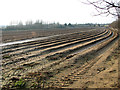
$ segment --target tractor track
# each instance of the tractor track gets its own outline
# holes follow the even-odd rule
[[[39,52],[38,51],[36,53],[39,53],[39,54],[35,54],[35,51],[34,54],[26,55],[27,57],[24,56],[25,59],[27,59],[27,60],[31,58],[34,58],[35,57],[35,58],[39,56],[43,57],[44,56],[44,52],[46,54],[48,53],[48,55],[45,55],[45,56],[48,56],[50,52],[47,52],[47,51],[51,51],[51,54],[53,52],[53,54],[57,53],[58,51],[61,51],[61,47],[62,49],[64,48],[64,52],[65,52],[65,49],[67,53],[67,50],[69,51],[69,49],[70,47],[73,47],[73,46],[78,46],[78,48],[76,48],[76,50],[79,49],[80,47],[88,44],[81,45],[79,46],[79,42],[81,42],[87,40],[88,41],[89,40],[95,39],[95,38],[102,37],[104,34],[103,35],[98,35],[98,36],[96,36],[89,39],[89,38],[78,41],[75,41],[75,43],[74,42],[68,43],[67,44],[66,43],[62,45],[58,45],[59,46],[51,47],[51,48],[44,49],[42,51],[41,50]],[[17,59],[14,58],[14,61],[11,62],[11,61],[7,63],[14,63],[14,62],[19,62],[19,60],[21,60],[21,58],[24,58],[20,56],[20,58],[17,56]],[[69,48],[67,48],[67,50],[66,49],[65,47],[69,47]],[[78,43],[77,45],[76,43]],[[58,48],[59,50],[57,50]],[[69,45],[72,45],[72,46]],[[105,37],[107,37],[105,36]],[[94,40],[93,41],[94,42]],[[41,54],[41,53],[43,53]],[[75,45],[74,44],[75,44]],[[56,52],[55,52],[56,51]],[[63,51],[62,51],[63,52]],[[47,53],[46,52],[47,52]],[[42,55],[42,56],[41,55]],[[16,60],[16,61],[15,61]]]
[[[62,67],[64,68],[68,67],[68,70],[70,68],[71,68],[71,72],[66,74],[66,75],[64,74],[60,76],[62,77],[58,77],[57,80],[52,78],[52,79],[48,81],[50,81],[49,84],[52,84],[53,88],[54,86],[56,87],[60,87],[58,88],[65,87],[63,88],[68,87],[70,87],[68,86],[74,83],[74,82],[80,80],[78,79],[82,78],[81,76],[85,74],[99,59],[104,56],[104,53],[101,53],[105,51],[104,49],[109,47],[107,46],[111,47],[108,45],[112,42],[115,42],[113,41],[117,38],[117,34],[116,33],[113,37],[113,38],[110,39],[105,42],[103,42],[103,45],[100,45],[100,43],[97,47],[95,46],[93,46],[97,48],[95,49],[97,50],[93,49],[95,50],[90,53],[94,55],[94,60],[93,58],[89,60],[86,61],[88,62],[82,65],[81,66],[79,62],[79,66],[78,64],[74,65],[75,64],[68,64],[66,67],[66,65]],[[76,59],[80,60],[77,58],[79,57],[80,59],[81,55],[81,53],[80,56],[73,58],[71,58],[72,61]],[[80,61],[75,62],[77,63]],[[69,67],[67,66],[71,66]],[[88,55],[89,57],[89,54]]]
[[[72,34],[62,35],[62,37],[59,36],[59,37],[52,38],[38,41],[29,42],[21,44],[16,44],[18,45],[9,46],[8,48],[4,48],[3,46],[3,53],[2,51],[3,55],[5,53],[13,52],[19,50],[30,48],[32,48],[43,45],[54,43],[61,42],[61,41],[75,39],[80,38],[80,34],[81,35],[82,38],[80,39],[84,38],[82,36],[85,36],[87,34],[83,33],[74,33]],[[99,31],[94,32],[96,31],[89,33],[88,34],[96,33]],[[100,32],[99,30],[100,34],[104,32],[106,31],[102,31]]]
[[[102,58],[102,54],[98,55],[95,56],[95,59],[92,58],[85,63],[84,65],[74,64],[75,63],[80,61],[75,61],[79,58],[83,56],[83,57],[88,55],[89,57],[88,53],[93,53],[97,52],[97,53],[108,44],[117,38],[117,34],[114,32],[110,30],[93,30],[93,31],[78,33],[74,33],[58,36],[43,40],[28,42],[21,44],[12,45],[7,47],[8,46],[3,47],[3,52],[2,50],[3,58],[2,62],[3,78],[6,79],[2,82],[7,82],[11,76],[16,76],[18,75],[22,77],[23,76],[30,72],[35,72],[43,70],[48,71],[53,71],[51,72],[57,71],[59,72],[54,73],[55,77],[56,75],[60,76],[58,74],[62,75],[60,77],[60,78],[55,79],[54,77],[49,80],[48,80],[51,86],[52,85],[54,87],[58,86],[61,87],[66,87],[68,86],[78,79],[79,79],[80,75],[84,74],[84,73],[98,61],[101,56]],[[66,76],[59,73],[61,73],[63,72],[68,69],[68,71],[72,70],[73,72],[66,73]]]

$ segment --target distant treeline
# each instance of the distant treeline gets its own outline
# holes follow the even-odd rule
[[[60,28],[58,29],[67,28],[74,28],[89,27],[103,27],[107,25],[108,24],[94,24],[90,23],[82,24],[72,24],[70,23],[66,24],[68,23],[63,24],[55,23],[51,23],[47,24],[42,22],[42,21],[37,20],[34,24],[32,21],[27,21],[25,25],[22,24],[22,22],[20,22],[16,25],[11,25],[7,26],[1,30],[29,30],[33,29],[31,30],[36,29],[51,29]]]

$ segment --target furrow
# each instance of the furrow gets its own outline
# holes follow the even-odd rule
[[[63,55],[64,53],[67,53],[72,51],[76,49],[76,50],[82,47],[83,46],[95,42],[95,41],[98,41],[107,38],[110,34],[106,36],[102,37],[95,40],[93,40],[91,42],[88,42],[82,45],[79,45],[77,47],[66,49],[64,51],[59,51],[59,52],[51,53],[51,54],[49,54],[50,57],[51,55],[54,55],[55,53],[61,53],[64,52]],[[29,63],[36,62],[37,61],[37,59],[28,61]],[[44,56],[45,57],[49,55]],[[17,63],[17,64],[20,64],[20,63]],[[27,64],[27,63],[24,63],[24,64]],[[40,59],[38,59],[39,61]],[[29,62],[32,61],[32,62]],[[42,57],[42,58],[44,58]],[[23,62],[22,63],[23,64]]]
[[[83,42],[83,41],[87,41],[87,39],[84,39],[84,37],[82,38],[82,40],[81,39],[80,40],[78,39],[76,40],[77,39],[71,41],[71,40],[66,41],[65,42],[63,41],[63,42],[59,42],[63,44],[61,48],[61,45],[58,44],[57,42],[55,45],[53,44],[37,47],[37,49],[28,50],[28,51],[26,51],[24,50],[24,53],[26,52],[26,53],[29,52],[30,54],[27,54],[27,55],[26,54],[25,55],[23,54],[25,59],[25,56],[27,57],[28,56],[28,58],[27,59],[31,57],[35,57],[38,56],[42,54],[40,52],[44,51],[43,52],[50,51],[50,50],[53,51],[55,49],[57,50],[57,49],[60,49],[63,48],[63,49],[70,46],[75,46],[73,44],[77,45],[76,44],[80,44],[81,42]],[[105,32],[101,34],[96,34],[100,36],[100,35],[107,34],[107,32]],[[95,38],[95,37],[93,37],[94,35],[88,36],[86,38],[90,38],[91,37]],[[53,48],[53,50],[51,50],[51,48],[48,48],[48,47],[53,47],[53,46],[58,48]],[[19,56],[21,57],[18,59],[23,58],[21,55],[21,53],[18,53]],[[45,47],[48,49],[45,49]],[[40,50],[42,48],[43,50]],[[5,62],[8,60],[5,60]],[[16,56],[18,58],[18,56]],[[88,41],[90,40],[90,39]],[[77,41],[77,40],[79,40]],[[57,45],[59,45],[57,46]],[[47,50],[45,51],[45,50]],[[32,54],[32,53],[34,53]],[[36,55],[36,54],[38,54]],[[14,59],[16,59],[14,58]],[[92,39],[91,39],[92,40]],[[74,41],[74,42],[73,42]],[[66,44],[65,43],[66,43]],[[38,53],[39,53],[39,54]],[[43,54],[43,53],[42,53]]]
[[[46,39],[41,40],[37,40],[37,42],[35,41],[23,43],[10,46],[5,47],[7,46],[3,47],[3,50],[13,49],[11,48],[15,49],[13,48],[18,48],[22,46],[22,47],[25,46],[36,44],[40,44],[38,43],[42,41],[43,42],[47,42],[49,38],[49,40],[55,40],[53,39],[59,40],[59,38],[64,38],[68,37],[69,35],[73,36],[72,35],[74,36],[74,34],[78,34],[79,32],[74,32],[76,33],[71,33],[59,35],[55,35],[54,37],[50,36],[47,37],[51,37]],[[86,32],[80,32],[83,33],[84,34]],[[44,36],[43,38],[45,38]],[[63,37],[61,37],[61,36],[62,36]]]
[[[104,34],[106,34],[106,33],[103,33],[102,35],[100,35],[90,38],[89,39],[87,38],[87,39],[82,39],[83,40],[75,41],[75,42],[67,43],[67,44],[59,45],[51,48],[47,48],[47,52],[49,50],[50,51],[50,50],[55,50],[56,49],[56,52],[58,48],[60,50],[60,48],[64,48],[65,49],[65,47],[69,47],[69,45],[72,45],[72,46],[70,46],[70,47],[73,47],[73,46],[78,45],[83,41],[86,41],[86,40],[88,41],[93,39],[96,39],[98,37],[98,38],[104,36]],[[15,58],[14,58],[14,62],[12,61],[12,63],[21,61],[23,58],[29,59],[29,58],[32,58],[32,57],[37,57],[37,56],[40,56],[41,54],[40,52],[37,52],[36,54],[30,54],[30,55],[28,55],[27,57],[24,56],[24,57],[20,57],[20,58],[17,57],[17,60],[15,61]],[[43,52],[45,52],[45,50],[43,50]],[[37,54],[37,53],[40,53],[40,54]],[[9,63],[11,63],[11,61]],[[35,52],[32,52],[35,53]],[[74,44],[76,44],[74,45]],[[68,48],[69,49],[69,48]],[[41,51],[42,52],[42,51]],[[54,52],[54,51],[53,51]],[[6,61],[5,61],[6,62]]]
[[[18,48],[12,49],[5,51],[1,52],[4,53],[2,54],[12,52],[20,50],[32,48],[43,45],[54,43],[62,41],[63,38],[63,40],[66,39],[66,40],[69,39],[68,40],[73,38],[71,37],[75,38],[76,36],[76,38],[80,36],[78,32],[77,35],[72,34],[75,36],[73,36],[69,35],[71,36],[67,35],[68,36],[63,35],[66,36],[61,38],[60,36],[60,40],[58,37],[56,40],[53,39],[45,41],[43,43],[39,41],[37,41],[37,44],[33,43],[31,45],[27,44],[29,45],[23,47],[23,46]],[[80,34],[84,36],[86,35],[84,34]],[[68,37],[69,38],[67,38],[67,37]]]
[[[62,35],[62,37],[60,36],[59,37],[50,38],[50,40],[47,39],[47,40],[45,39],[45,40],[37,40],[37,42],[35,41],[24,43],[23,44],[16,44],[16,45],[13,45],[13,47],[7,46],[10,47],[10,51],[13,48],[14,51],[14,47],[16,50],[17,48],[20,49],[20,48],[22,49],[22,48],[25,48],[26,47],[26,48],[34,44],[35,45],[43,42],[44,43],[44,42],[48,42],[49,43],[49,41],[51,41],[55,39],[57,40],[61,40],[62,38],[66,38],[70,36],[71,37],[71,36],[74,36],[74,34],[79,34],[79,33],[73,33],[69,35],[68,33],[67,35]],[[80,33],[84,35],[85,33]],[[103,31],[99,31],[99,32],[103,32]],[[3,46],[3,50],[5,50]],[[7,48],[7,50],[9,51],[9,49]],[[96,32],[98,32],[97,30]],[[22,46],[22,48],[21,47]],[[23,46],[25,46],[23,47]],[[95,31],[94,31],[95,32]],[[25,45],[24,45],[25,44]],[[20,45],[20,46],[19,45]]]
[[[100,60],[98,59],[102,56],[100,55],[95,54],[98,56],[92,60],[91,60],[82,66],[78,68],[73,70],[72,72],[67,75],[64,75],[63,77],[56,80],[50,82],[50,83],[54,83],[56,85],[54,86],[66,87],[70,85],[70,82],[69,81],[73,82],[71,84],[75,81],[78,81],[76,80],[80,79],[80,75],[84,75],[82,74],[86,73],[87,70],[89,70],[87,69],[93,66],[93,64],[94,64],[98,61],[96,60]],[[114,40],[115,40],[116,37],[117,39],[117,34],[114,34],[113,37],[108,40],[104,41],[101,46],[101,44],[97,45],[100,46],[96,48],[96,50],[97,52],[106,46],[108,46],[106,45],[110,43]]]

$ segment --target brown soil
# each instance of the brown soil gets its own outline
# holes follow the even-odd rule
[[[118,46],[118,42],[117,42],[115,43],[114,43],[112,47],[111,47],[106,51],[105,51],[94,65],[90,68],[88,68],[88,69],[84,75],[80,76],[80,79],[70,86],[68,87],[71,88],[118,88],[118,61],[120,57],[120,56],[116,51],[117,51],[119,50],[114,51],[117,46]]]
[[[81,28],[83,29],[62,29],[48,30],[16,30],[6,31],[2,31],[2,42],[9,42],[21,40],[34,38],[41,37],[50,36],[54,35],[61,34],[69,33],[82,31],[86,30],[90,30],[86,28]]]
[[[35,89],[44,88],[117,88],[119,87],[118,80],[118,62],[120,55],[120,51],[118,47],[117,33],[113,31],[107,30],[97,30],[99,29],[91,31],[81,32],[79,32],[83,30],[76,30],[77,33],[74,33],[73,30],[60,31],[59,33],[67,33],[69,32],[73,34],[71,34],[55,37],[44,40],[36,41],[20,44],[19,44],[3,47],[3,57],[2,64],[3,78],[2,76],[3,82],[3,88],[9,88],[13,89],[20,88],[31,88]]]

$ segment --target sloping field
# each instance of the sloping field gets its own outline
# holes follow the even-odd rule
[[[97,62],[106,58],[110,55],[110,51],[108,54],[106,50],[111,50],[111,53],[117,46],[117,44],[114,45],[114,48],[111,49],[114,43],[116,43],[118,35],[113,31],[109,30],[97,29],[95,30],[91,30],[79,32],[65,34],[58,36],[52,37],[47,39],[17,44],[6,46],[3,47],[2,56],[3,57],[2,64],[2,70],[3,78],[2,76],[3,83],[3,87],[6,88],[35,88],[46,88],[50,87],[61,88],[67,88],[67,87],[72,88],[79,87],[77,88],[82,88],[86,87],[81,85],[77,83],[77,82],[81,83],[79,81]],[[102,68],[103,71],[107,68]]]

